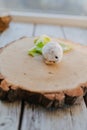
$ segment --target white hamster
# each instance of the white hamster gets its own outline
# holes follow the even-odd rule
[[[45,63],[48,64],[52,64],[61,62],[63,55],[63,50],[61,46],[60,46],[58,42],[48,42],[42,49],[42,54],[45,60]]]

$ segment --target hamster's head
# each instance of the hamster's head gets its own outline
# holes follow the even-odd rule
[[[48,64],[52,64],[61,62],[63,55],[63,50],[61,46],[60,47],[59,43],[55,42],[50,42],[46,44],[42,49],[42,54],[44,58],[46,63]]]

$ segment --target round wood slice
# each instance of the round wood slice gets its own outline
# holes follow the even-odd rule
[[[33,57],[27,54],[28,50],[34,46],[33,42],[34,38],[22,38],[6,46],[1,50],[0,57],[0,98],[3,100],[7,100],[12,101],[22,99],[27,101],[31,103],[40,104],[46,107],[52,107],[50,106],[57,107],[62,107],[67,105],[71,105],[77,101],[79,99],[85,95],[87,86],[87,47],[82,45],[73,43],[69,41],[60,39],[53,39],[62,43],[63,43],[71,45],[73,49],[70,51],[64,54],[63,58],[61,63],[52,65],[47,65],[45,64],[42,56],[41,55]]]

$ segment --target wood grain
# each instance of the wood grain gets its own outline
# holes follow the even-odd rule
[[[87,30],[85,27],[84,29],[82,28],[68,27],[63,27],[64,32],[66,39],[70,40],[74,42],[84,44],[82,45],[87,45]]]
[[[81,104],[79,104],[71,108],[70,108],[63,110],[59,110],[59,109],[56,111],[47,111],[41,108],[35,107],[33,110],[33,107],[26,105],[25,106],[23,117],[22,128],[22,130],[50,130],[48,129],[55,130],[74,130],[72,129],[77,130],[77,129],[80,130],[86,130],[87,128],[87,122],[86,124],[87,120],[87,111],[83,98]],[[61,38],[65,38],[66,40],[66,34],[68,35],[70,34],[65,33],[65,30],[62,29],[65,29],[60,27],[60,31],[56,29],[55,33],[52,33],[51,26],[50,29],[47,28],[49,28],[47,24],[46,26],[44,25],[38,25],[37,27],[36,25],[35,35],[39,35],[40,33],[43,34],[47,32],[48,35],[50,35],[50,31],[49,30],[51,30],[51,35],[55,36],[56,33],[56,37],[59,33]],[[77,42],[77,39],[74,38],[74,33],[73,35],[72,29],[69,29],[68,33],[71,33],[72,36],[75,42]],[[79,29],[76,30],[78,30],[77,35],[78,36],[80,37],[79,33]],[[55,31],[55,26],[54,29]],[[38,28],[39,26],[39,30]],[[53,30],[53,27],[52,28]],[[68,36],[67,37],[69,38]]]
[[[19,130],[19,122],[21,125],[20,118],[21,116],[22,118],[21,111],[21,102],[11,103],[5,103],[0,101],[0,130]],[[32,36],[33,30],[33,25],[31,24],[11,23],[10,26],[10,28],[9,28],[0,35],[0,48],[3,47],[9,43],[20,38],[20,37],[27,36]]]
[[[87,115],[87,110],[86,105],[87,101],[86,99],[84,103],[84,100],[82,100],[81,104],[77,106],[71,108],[70,111],[71,118],[73,126],[73,129],[75,130],[79,129],[77,130],[86,130],[87,128],[87,118],[86,113]],[[75,28],[69,27],[65,27],[64,26],[63,31],[64,29],[65,39],[68,39],[81,44],[83,45],[87,45],[87,39],[86,35],[87,29]],[[77,112],[78,113],[75,112],[76,110]]]
[[[36,25],[35,29],[36,28],[34,37],[35,36],[37,36],[45,34],[53,37],[60,38],[64,38],[64,36],[62,30],[60,26],[48,25],[38,24],[40,25]]]
[[[63,110],[58,109],[55,111],[50,110],[50,111],[43,109],[39,107],[34,107],[32,110],[32,107],[27,105],[26,105],[23,118],[22,126],[22,130],[24,130],[26,129],[24,128],[28,128],[26,130],[56,130],[56,129],[61,130],[74,130],[72,129],[77,130],[77,129],[80,130],[85,130],[87,129],[87,125],[86,120],[87,122],[87,115],[86,117],[87,111],[83,100],[81,103],[82,104],[79,104],[70,108],[62,109]]]
[[[22,126],[21,130],[57,130],[77,130],[87,130],[87,110],[83,99],[81,103],[71,108],[65,110],[49,111],[43,109],[39,107],[32,108],[34,107],[27,104],[25,106],[25,108],[23,116]],[[19,103],[15,104],[9,104],[0,102],[0,123],[1,121],[0,130],[8,129],[6,130],[16,130],[16,129],[18,125],[19,119],[20,107]],[[36,29],[38,34],[34,34],[36,35],[40,35],[40,31],[42,35],[43,34],[45,33],[49,35],[56,36],[57,38],[57,35],[63,39],[65,34],[65,38],[69,39],[75,41],[73,42],[78,42],[79,38],[81,42],[82,43],[86,42],[86,37],[85,32],[82,28],[81,30],[84,36],[84,38],[83,39],[79,33],[79,29],[77,27],[76,31],[76,35],[78,36],[74,36],[75,30],[73,34],[72,29],[73,28],[69,28],[68,32],[64,31],[66,30],[62,31],[60,27],[57,28],[60,28],[58,31],[56,28],[56,31],[54,30],[52,33],[53,28],[52,26],[52,31],[51,29],[51,25],[49,30],[48,28],[47,30],[47,26],[49,25],[37,25],[40,26],[39,33],[38,32],[38,28],[36,25]],[[11,32],[10,30],[5,32],[4,32],[2,37],[0,41],[0,45],[3,46],[11,41],[15,40],[17,39],[15,39],[17,34],[15,34],[16,33],[16,30],[12,29],[13,30],[14,34],[11,34],[12,30]],[[24,29],[23,30],[19,29],[19,37],[18,35],[17,38],[19,38],[23,32]],[[31,31],[33,27],[29,27],[29,32],[31,35]],[[3,122],[7,123],[6,124],[5,126]],[[20,25],[17,24],[19,28]],[[20,28],[24,28],[23,27],[24,26],[20,27]],[[54,26],[55,29],[57,26]],[[71,34],[72,39],[70,37]],[[11,38],[12,36],[14,38]],[[14,124],[12,123],[13,121],[14,123]],[[28,32],[27,28],[26,29]],[[51,33],[49,32],[51,31]],[[10,33],[10,35],[8,34]],[[11,37],[9,36],[11,35]],[[67,38],[66,36],[67,34]],[[14,23],[13,24],[14,26]],[[16,27],[16,24],[15,25]],[[41,29],[42,28],[44,29]]]
[[[11,22],[10,27],[5,31],[1,34],[0,39],[0,47],[3,47],[9,43],[11,43],[11,42],[16,40],[22,37],[28,36],[32,36],[33,30],[33,26],[34,28],[33,24],[16,23],[12,22]]]
[[[79,97],[84,95],[86,90],[87,90],[87,78],[86,74],[87,68],[86,66],[87,62],[85,61],[87,53],[87,47],[82,46],[78,44],[75,45],[74,43],[65,40],[61,40],[60,43],[64,42],[68,44],[73,46],[73,51],[67,55],[64,55],[64,57],[63,61],[60,65],[51,66],[51,68],[48,66],[44,64],[43,59],[42,60],[40,55],[40,58],[38,55],[38,61],[37,59],[35,60],[31,57],[27,55],[26,56],[27,49],[31,47],[33,44],[33,38],[22,38],[22,39],[15,41],[12,45],[12,43],[3,49],[2,53],[0,55],[0,64],[1,72],[0,70],[1,75],[0,82],[0,86],[3,92],[4,91],[8,91],[6,92],[4,100],[14,100],[14,95],[16,100],[22,99],[27,101],[29,98],[31,103],[40,104],[47,108],[52,106],[55,107],[64,107],[67,105],[71,105],[75,103],[75,102]],[[54,75],[49,76],[48,72],[52,72],[53,74]],[[37,82],[40,78],[41,82]],[[17,89],[21,89],[21,91],[17,91]],[[84,49],[85,53],[84,54],[82,49]],[[16,66],[14,66],[14,65],[17,60]],[[81,70],[84,67],[83,73]],[[1,99],[4,93],[4,92],[3,93],[2,96],[0,96]],[[61,80],[61,76],[62,78],[62,83]],[[67,69],[67,65],[69,66]],[[17,95],[21,95],[20,97]],[[26,76],[24,74],[25,72]],[[78,63],[78,67],[77,66]]]
[[[70,110],[69,109],[65,110],[59,110],[59,109],[55,111],[51,111],[50,109],[50,111],[43,109],[39,107],[35,107],[33,110],[31,106],[26,105],[26,107],[24,113],[22,125],[22,130],[26,130],[24,129],[29,130],[57,130],[55,129],[62,130],[71,130],[72,126],[71,118],[70,114]]]
[[[0,101],[0,130],[6,130],[4,129],[9,130],[18,130],[20,117],[21,106],[19,102],[13,103],[4,103]]]
[[[70,112],[72,124],[72,129],[75,130],[86,130],[87,128],[87,115],[86,117],[87,113],[87,109],[86,106],[84,102],[84,100],[82,100],[81,104],[79,104],[70,108]]]

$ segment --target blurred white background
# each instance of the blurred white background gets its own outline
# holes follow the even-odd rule
[[[82,16],[87,15],[87,0],[0,0],[0,10],[6,10],[19,11],[32,12],[47,13],[63,14],[76,15],[80,15]]]

